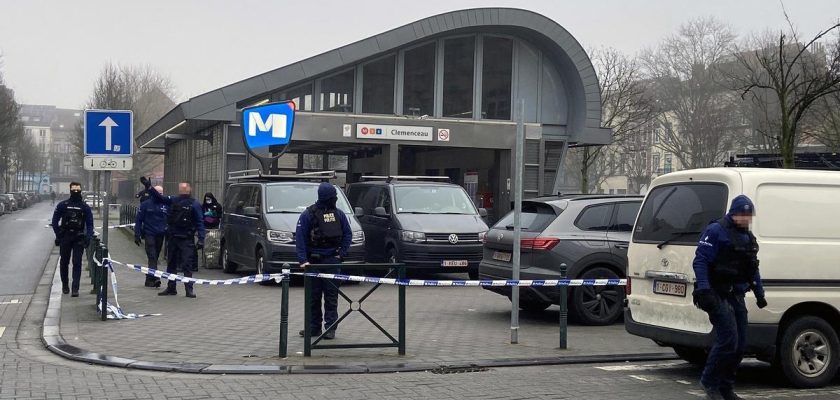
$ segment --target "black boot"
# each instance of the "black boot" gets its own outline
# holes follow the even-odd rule
[[[196,298],[196,296],[194,292],[192,287],[186,287],[185,290],[187,299],[188,298]]]
[[[62,289],[63,294],[68,294],[70,293],[70,289],[69,286],[63,284]]]
[[[177,295],[176,287],[174,283],[175,282],[171,282],[166,286],[168,287],[164,290],[158,293],[158,296]]]
[[[147,287],[158,287],[156,286],[155,285],[155,277],[147,275],[145,281],[144,286]]]

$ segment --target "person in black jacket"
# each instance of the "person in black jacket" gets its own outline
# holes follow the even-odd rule
[[[141,242],[145,240],[145,249],[147,256],[149,268],[157,269],[159,256],[161,252],[165,236],[168,230],[167,221],[169,209],[167,205],[146,195],[147,199],[141,203],[137,211],[134,229],[135,235],[135,245],[140,246]],[[161,279],[151,275],[146,275],[145,287],[160,287],[161,283]],[[163,188],[160,186],[155,186],[155,190],[163,194]]]
[[[91,209],[84,201],[81,194],[81,184],[77,182],[70,182],[70,198],[61,202],[56,206],[52,219],[52,227],[55,234],[55,245],[60,247],[60,261],[59,265],[63,294],[70,294],[71,288],[68,284],[68,269],[70,261],[72,255],[72,297],[78,297],[81,277],[81,262],[84,249],[88,247],[93,234],[93,217]]]
[[[150,181],[143,176],[139,179],[147,189],[150,196],[157,201],[169,206],[167,243],[168,241],[167,273],[177,274],[179,267],[186,277],[192,277],[192,267],[197,249],[204,248],[205,230],[203,222],[201,205],[191,196],[191,185],[185,181],[179,184],[179,195],[165,197],[152,187]],[[158,294],[160,296],[177,295],[175,280],[169,280],[166,289]],[[196,298],[192,283],[185,283],[186,298]],[[198,243],[196,243],[196,234],[198,238]]]
[[[222,213],[222,206],[210,191],[204,194],[204,201],[202,204],[204,223],[206,229],[217,229],[221,221]]]

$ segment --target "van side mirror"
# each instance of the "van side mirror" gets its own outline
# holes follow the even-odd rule
[[[243,210],[243,214],[247,216],[257,216],[259,215],[258,208],[256,207],[244,207]]]
[[[360,207],[355,207],[354,212],[354,213],[357,217],[364,216],[364,209]]]
[[[382,217],[388,217],[389,215],[385,209],[384,207],[376,207],[374,210],[374,212],[375,216]]]
[[[478,210],[480,217],[485,218],[488,216],[488,212],[487,209],[483,208],[479,208]]]

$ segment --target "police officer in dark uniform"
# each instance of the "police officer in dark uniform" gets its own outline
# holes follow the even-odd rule
[[[52,227],[55,234],[55,245],[60,247],[60,275],[63,293],[67,294],[71,292],[71,288],[68,282],[68,267],[72,257],[72,297],[78,297],[80,284],[83,250],[88,247],[93,234],[93,217],[91,209],[84,201],[81,194],[81,184],[77,182],[70,182],[70,198],[60,202],[56,207],[52,219]]]
[[[161,252],[165,236],[167,232],[167,221],[169,209],[167,205],[147,195],[147,199],[141,203],[137,211],[134,229],[135,235],[135,245],[140,246],[141,242],[145,240],[145,249],[147,256],[149,268],[158,269],[158,259]],[[161,284],[160,279],[152,275],[146,275],[145,287],[159,288]],[[164,189],[160,186],[153,188],[162,194]]]
[[[153,200],[169,206],[167,244],[168,242],[167,273],[174,274],[180,269],[186,277],[192,277],[192,267],[196,251],[204,247],[205,231],[201,206],[191,195],[191,185],[185,181],[179,184],[179,195],[165,197],[152,187],[148,179],[141,177],[142,182]],[[176,281],[171,280],[167,283],[167,288],[158,294],[159,296],[176,295]],[[185,283],[186,298],[196,298],[192,283]],[[194,240],[197,234],[199,243]]]
[[[748,196],[741,195],[733,199],[729,212],[722,218],[708,225],[700,237],[693,266],[697,278],[693,295],[695,305],[709,314],[709,319],[714,328],[714,344],[709,352],[700,383],[708,399],[742,399],[734,391],[736,373],[742,359],[746,345],[747,311],[745,303],[745,292],[753,290],[758,308],[765,308],[767,304],[758,268],[758,243],[749,228],[756,209]]]
[[[336,207],[337,197],[337,191],[334,185],[324,182],[319,185],[317,202],[305,210],[299,218],[296,230],[296,246],[298,261],[303,268],[310,264],[339,264],[349,251],[352,239],[352,231],[347,216]],[[323,324],[328,330],[324,335],[324,339],[334,339],[336,327],[332,326],[338,318],[337,307],[339,281],[328,281],[324,279],[314,279],[312,286],[311,321],[310,332],[310,336],[320,336],[322,320],[321,298],[323,294]],[[301,330],[299,335],[304,336],[305,331]],[[337,269],[329,273],[339,273]]]

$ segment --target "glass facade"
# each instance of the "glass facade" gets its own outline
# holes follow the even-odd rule
[[[475,55],[475,37],[471,36],[444,40],[443,95],[443,117],[464,118],[473,118],[474,61]]]
[[[405,51],[404,56],[403,114],[419,116],[426,115],[433,115],[434,109],[434,98],[436,47],[436,43],[431,43]]]
[[[353,69],[322,79],[319,97],[319,110],[330,112],[344,112],[348,113],[353,111],[353,102],[355,78],[354,70]]]
[[[396,72],[396,56],[389,56],[389,57],[363,65],[362,113],[383,114],[394,114],[394,95]]]
[[[513,43],[511,39],[489,36],[484,38],[483,46],[481,110],[483,119],[511,120],[511,95]]]
[[[290,100],[295,101],[296,109],[300,111],[312,111],[312,84],[307,84],[272,94],[271,99],[273,101],[279,101]]]

